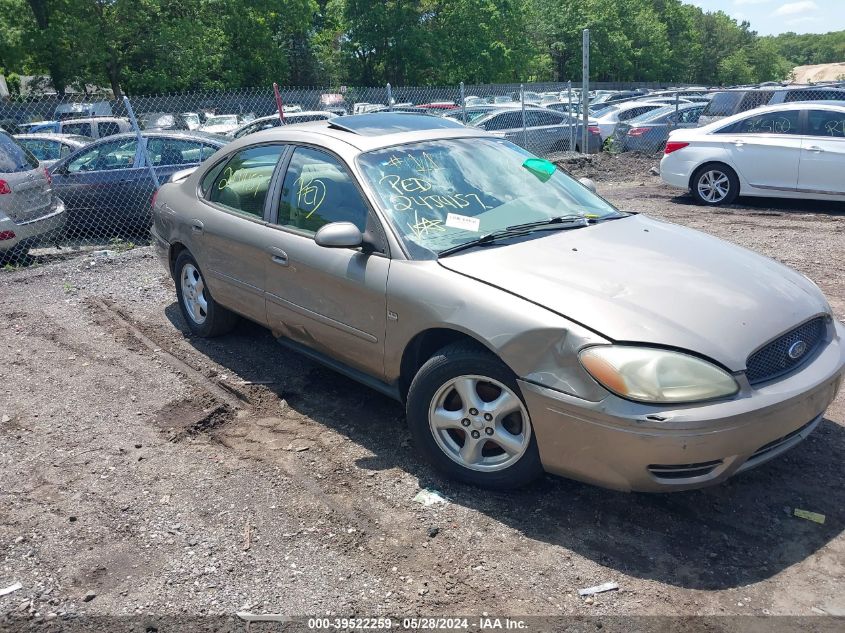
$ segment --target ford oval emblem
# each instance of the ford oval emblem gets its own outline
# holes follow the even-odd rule
[[[798,340],[789,347],[788,351],[788,355],[791,359],[796,360],[803,356],[807,350],[807,344],[802,340]]]

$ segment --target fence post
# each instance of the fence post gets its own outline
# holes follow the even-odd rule
[[[160,183],[156,172],[148,153],[148,151],[139,126],[132,108],[128,97],[124,95],[123,98],[123,102],[128,114],[132,126],[136,134],[137,141],[140,148],[142,149],[145,160],[148,166],[156,190],[160,189]]]
[[[677,123],[679,122],[678,118],[679,114],[679,92],[676,92],[675,97],[675,116],[674,120],[670,126],[670,129],[674,128]]]
[[[387,93],[388,111],[392,112],[393,110],[393,104],[392,91],[391,84],[387,82],[386,87]]]
[[[527,135],[526,115],[525,108],[524,85],[520,84],[520,90],[521,112],[522,117],[523,137],[523,147],[528,150]]]
[[[573,125],[573,121],[577,121],[572,111],[572,84],[571,80],[567,80],[568,102],[568,114],[570,143],[568,149],[571,152],[575,150],[575,131],[576,129]]]
[[[582,142],[581,147],[582,153],[589,153],[589,140],[588,125],[589,103],[589,59],[590,33],[589,29],[584,29],[582,35],[582,96],[581,100],[582,116]]]
[[[464,82],[460,82],[460,94],[462,114],[462,122],[466,125],[466,114],[465,89]]]

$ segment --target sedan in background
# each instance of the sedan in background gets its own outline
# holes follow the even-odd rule
[[[71,154],[81,148],[91,143],[94,139],[84,136],[65,134],[43,134],[36,133],[15,135],[15,137],[19,144],[31,152],[43,167],[49,167],[59,160]]]
[[[515,103],[509,107],[496,109],[473,120],[470,125],[506,139],[539,155],[574,150],[580,152],[582,145],[582,135],[583,125],[581,121],[566,114],[540,107],[532,106],[524,108],[524,119],[521,104]],[[596,125],[588,124],[588,140],[587,153],[598,153],[601,148],[599,129]]]
[[[55,196],[49,173],[39,162],[36,157],[5,131],[0,131],[0,262],[20,262],[31,246],[54,237],[61,232],[65,222],[64,204]]]
[[[282,121],[277,113],[276,114],[260,117],[242,125],[226,135],[232,138],[237,138],[263,130],[268,129],[282,125]],[[334,113],[326,111],[299,111],[284,114],[284,124],[288,125],[313,121],[318,120],[326,120],[336,117]]]
[[[617,125],[630,120],[643,114],[662,108],[665,104],[657,102],[653,102],[632,101],[609,106],[605,108],[593,113],[591,108],[591,116],[595,118],[599,129],[602,142],[613,136]]]
[[[661,177],[667,184],[689,190],[698,202],[708,205],[730,204],[739,195],[845,201],[845,103],[821,101],[817,102],[799,102],[763,107],[719,120],[704,127],[674,131],[670,134],[660,168]]]
[[[160,183],[166,182],[175,172],[197,165],[228,143],[230,139],[195,131],[144,131],[141,136],[145,147],[139,147],[136,134],[122,134],[95,142],[56,163],[51,169],[55,193],[66,202],[68,216],[66,233],[72,237],[113,235],[148,228],[150,221],[150,203],[155,187],[146,158],[147,154]]]
[[[623,123],[618,124],[611,140],[610,151],[617,152],[635,151],[648,154],[662,152],[671,131],[676,129],[691,128],[696,127],[699,118],[705,106],[703,103],[680,104],[677,108],[672,104],[641,115]]]

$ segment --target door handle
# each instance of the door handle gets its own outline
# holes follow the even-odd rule
[[[270,254],[272,262],[285,267],[289,265],[289,261],[287,253],[279,248],[272,247],[268,249]]]
[[[809,152],[810,151],[817,153],[821,153],[825,151],[823,148],[819,146],[810,146],[806,148]]]
[[[193,233],[199,234],[203,233],[204,226],[202,222],[198,220],[191,220],[191,229]]]

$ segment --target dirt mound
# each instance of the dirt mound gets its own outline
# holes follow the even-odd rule
[[[837,63],[833,63],[799,66],[793,69],[792,73],[794,78],[795,83],[815,83],[841,80],[845,80],[845,61]]]

